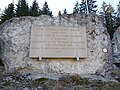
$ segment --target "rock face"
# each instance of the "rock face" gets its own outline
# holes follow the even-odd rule
[[[114,34],[112,42],[113,50],[113,52],[114,64],[119,67],[117,68],[120,69],[120,30],[119,29],[120,27],[119,27]]]
[[[51,73],[58,74],[93,74],[97,73],[102,74],[104,75],[110,68],[112,60],[111,50],[111,42],[108,34],[106,29],[103,25],[100,18],[96,15],[92,14],[87,15],[85,14],[70,14],[72,15],[67,15],[59,17],[52,17],[52,18],[48,16],[32,17],[17,17],[5,22],[5,23],[0,26],[0,58],[5,65],[5,70],[8,72],[19,71],[35,73],[34,74],[33,76],[37,76],[42,77],[39,75],[43,74],[48,75]],[[71,25],[78,26],[86,26],[87,40],[88,57],[85,59],[81,59],[78,61],[75,59],[43,59],[42,61],[38,61],[38,59],[35,59],[29,58],[30,46],[30,40],[31,28],[32,24],[40,26],[45,26],[49,25],[50,26],[54,25],[71,26]],[[107,48],[107,52],[103,52],[104,47],[106,50]]]

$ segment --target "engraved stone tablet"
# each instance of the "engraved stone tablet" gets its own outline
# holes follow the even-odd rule
[[[86,32],[86,28],[84,27],[71,27],[55,26],[34,26],[33,24],[31,34],[30,48],[30,52],[29,56],[33,58],[43,57],[52,58],[73,58],[80,57],[82,58],[87,57],[87,49]]]

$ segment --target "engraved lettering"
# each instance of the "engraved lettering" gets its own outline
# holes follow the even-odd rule
[[[84,27],[71,27],[55,26],[48,26],[42,27],[36,26],[32,26],[31,40],[30,43],[30,52],[29,56],[31,57],[35,57],[37,58],[39,56],[43,57],[46,56],[46,57],[49,56],[49,58],[52,57],[73,57],[73,58],[79,55],[81,57],[87,57],[87,47],[86,32],[86,28]]]

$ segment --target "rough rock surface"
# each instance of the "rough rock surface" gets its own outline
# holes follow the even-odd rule
[[[21,74],[27,72],[31,73],[35,78],[38,77],[44,77],[44,75],[55,74],[100,74],[104,75],[107,72],[109,72],[111,66],[113,61],[112,60],[112,56],[111,52],[112,52],[110,39],[106,29],[103,25],[100,18],[97,15],[93,14],[85,15],[87,14],[70,14],[72,15],[67,15],[59,17],[52,17],[52,18],[48,16],[32,17],[17,17],[5,22],[5,23],[0,26],[0,58],[3,62],[5,65],[5,70],[8,72],[19,71]],[[29,58],[30,38],[31,28],[32,24],[40,26],[54,25],[69,26],[86,26],[87,39],[88,57],[85,59],[81,59],[78,61],[75,59],[43,59],[42,61],[38,61],[38,59],[33,59]],[[107,53],[103,52],[104,47],[105,49],[106,47],[107,51]],[[43,75],[43,76],[40,75],[44,74]]]
[[[118,68],[119,70],[120,68],[120,33],[117,29],[116,32],[114,34],[112,41],[113,51],[113,55],[114,63]]]

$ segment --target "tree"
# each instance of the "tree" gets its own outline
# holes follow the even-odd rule
[[[103,1],[100,13],[99,13],[104,23],[105,25],[106,23],[107,13],[106,9],[107,11],[108,5]]]
[[[73,13],[80,13],[80,4],[77,2],[76,1],[75,7],[73,9]]]
[[[89,13],[95,12],[94,13],[98,12],[97,11],[96,7],[97,9],[97,5],[95,5],[96,1],[97,0],[82,0],[81,4],[80,5],[80,12],[88,13],[87,12],[87,8]],[[87,7],[86,5],[86,1],[87,1]]]
[[[48,15],[52,17],[52,10],[51,12],[46,1],[45,2],[41,11],[42,14],[44,15]]]
[[[104,23],[106,27],[111,39],[113,38],[113,36],[115,25],[115,21],[114,10],[112,6],[112,5],[109,4],[108,6],[104,1],[101,8],[100,16],[101,16]]]
[[[120,24],[120,0],[117,6],[116,19],[116,30],[118,26],[119,28]]]
[[[15,6],[17,6],[16,9],[16,15],[17,17],[22,16],[28,16],[29,14],[29,7],[27,2],[25,1],[27,0],[19,0],[17,5]]]
[[[108,31],[108,32],[110,35],[111,40],[113,38],[114,30],[115,23],[114,22],[114,16],[113,15],[114,11],[113,7],[109,4],[106,11],[107,11],[106,20],[106,27]]]
[[[61,15],[61,11],[60,12],[59,10],[58,15],[60,18],[62,14]]]
[[[10,19],[15,16],[14,9],[14,4],[12,3],[10,4],[9,4],[7,8],[5,8],[3,15],[1,17],[1,22],[0,23],[4,23],[3,22]]]
[[[39,6],[36,0],[34,0],[31,7],[30,8],[30,15],[33,16],[38,16],[39,14]]]
[[[63,14],[66,15],[67,14],[67,10],[65,9],[64,8]]]
[[[120,25],[120,17],[116,17],[116,21],[115,26],[116,24],[115,29],[117,29]]]
[[[119,3],[117,6],[117,17],[119,17],[120,19],[120,0]]]
[[[52,16],[52,11],[50,11],[49,16],[51,16],[52,18],[53,14]]]

